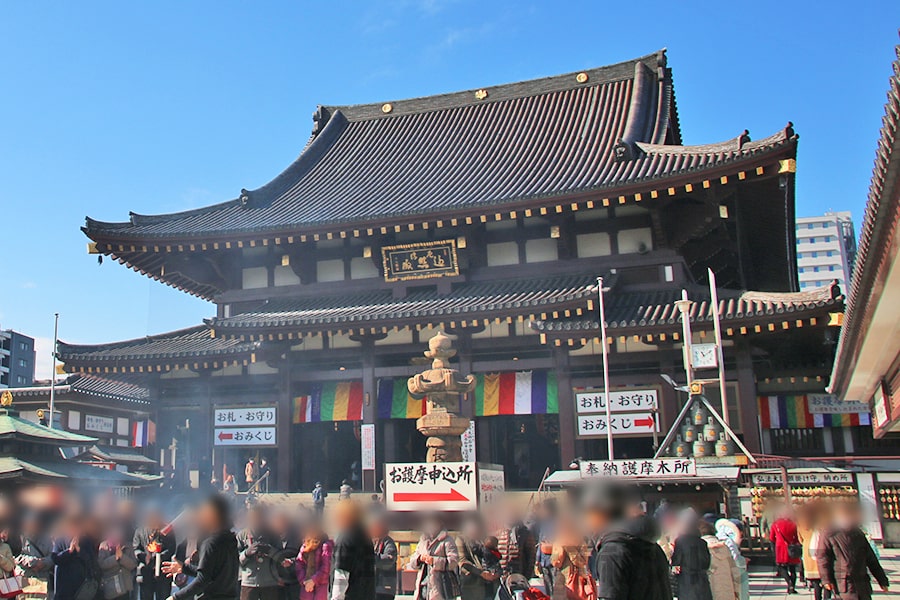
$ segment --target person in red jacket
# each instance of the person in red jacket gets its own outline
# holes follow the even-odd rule
[[[774,544],[775,552],[775,561],[780,573],[786,582],[789,594],[796,594],[797,567],[801,563],[802,549],[798,536],[796,523],[792,519],[790,508],[784,508],[771,526],[769,537]]]

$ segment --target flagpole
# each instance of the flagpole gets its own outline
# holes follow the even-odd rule
[[[55,390],[57,355],[58,333],[59,313],[55,313],[54,336],[52,350],[52,367],[50,389],[50,416],[48,424],[51,429],[54,428],[55,404]]]
[[[604,393],[606,424],[608,453],[608,460],[614,460],[614,451],[611,416],[611,409],[609,385],[609,376],[608,353],[603,286],[603,277],[597,277],[598,289],[598,300],[599,316],[601,335],[601,342],[604,386]]]
[[[718,374],[721,400],[722,416],[725,423],[729,425],[729,416],[728,405],[726,395],[725,370],[723,345],[720,321],[720,313],[717,290],[716,276],[712,269],[708,269],[708,275],[713,314],[714,318],[714,327],[715,341],[717,349]]]

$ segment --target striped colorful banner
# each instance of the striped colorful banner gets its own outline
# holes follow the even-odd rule
[[[871,424],[870,413],[852,413],[832,414],[812,413],[808,410],[807,395],[776,395],[758,397],[758,402],[762,428],[770,429],[819,428],[830,427],[865,426]]]
[[[382,419],[412,419],[421,417],[425,412],[425,399],[414,399],[409,394],[407,386],[407,378],[383,378],[378,381],[377,404],[377,418]]]
[[[555,373],[545,371],[525,371],[523,372],[508,372],[478,375],[475,393],[475,416],[513,415],[518,414],[558,414],[558,391]]]
[[[363,409],[363,386],[361,380],[351,382],[329,382],[311,385],[307,394],[294,398],[292,423],[324,422],[331,421],[361,421]]]

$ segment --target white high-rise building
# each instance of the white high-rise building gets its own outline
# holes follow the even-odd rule
[[[857,250],[855,231],[850,212],[828,212],[821,216],[796,218],[797,253],[799,280],[801,291],[829,285],[833,280],[837,280],[843,294],[847,294]]]

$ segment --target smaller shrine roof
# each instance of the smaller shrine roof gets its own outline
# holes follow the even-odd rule
[[[97,438],[90,437],[44,426],[18,417],[15,412],[7,409],[0,409],[0,439],[9,439],[62,446],[81,446],[95,443]]]
[[[95,375],[83,374],[69,375],[65,381],[55,386],[55,393],[60,394],[72,392],[117,400],[135,402],[147,402],[149,398],[149,391],[146,387],[135,380],[126,378],[120,379],[111,379]],[[39,397],[49,395],[51,388],[48,384],[23,388],[15,388],[11,390],[15,398],[22,397]]]
[[[80,345],[59,342],[59,357],[63,362],[98,361],[167,360],[200,358],[227,357],[252,354],[258,347],[258,343],[246,342],[236,339],[227,339],[214,337],[209,327],[201,325],[186,329],[108,344]]]
[[[75,458],[79,458],[92,457],[100,460],[137,466],[158,466],[157,462],[141,454],[139,450],[135,449],[119,447],[94,445]]]
[[[157,476],[142,476],[98,467],[71,460],[45,461],[28,461],[13,457],[0,457],[0,480],[20,478],[32,480],[47,481],[56,481],[67,480],[82,484],[106,486],[136,487],[156,483],[161,479]]]

